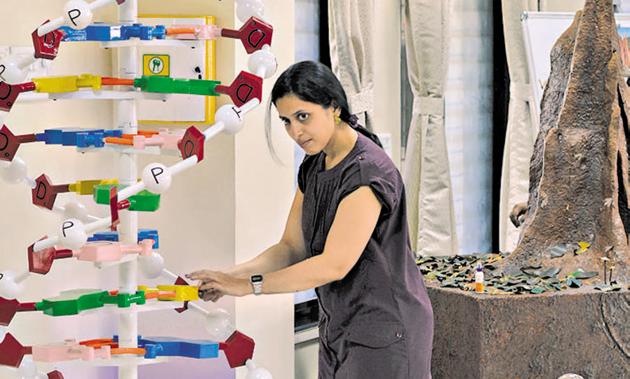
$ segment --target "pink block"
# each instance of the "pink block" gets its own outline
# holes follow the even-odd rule
[[[184,40],[210,40],[215,39],[221,36],[221,29],[214,25],[177,25],[177,27],[189,27],[194,28],[194,34],[180,34],[173,36],[177,39]]]
[[[178,149],[178,143],[182,138],[184,134],[185,130],[179,130],[171,131],[167,129],[160,129],[159,136],[163,138],[163,143],[162,148],[167,149],[171,149],[173,150]]]
[[[123,256],[123,252],[120,243],[103,241],[100,241],[87,244],[74,254],[78,260],[94,262],[108,262],[120,260]]]
[[[63,343],[37,346],[33,346],[32,351],[33,360],[37,362],[57,362],[82,359],[80,360],[89,361],[96,359],[111,359],[111,349],[109,346],[105,346],[99,349],[95,349],[91,347],[81,345],[74,340],[68,340]]]
[[[184,130],[172,131],[165,129],[160,129],[159,134],[153,136],[148,138],[142,135],[137,135],[133,137],[133,146],[137,149],[143,149],[148,146],[158,146],[163,149],[169,149],[173,150],[178,149],[178,143],[184,135]]]
[[[109,262],[121,260],[123,256],[128,254],[151,255],[154,242],[153,240],[148,239],[142,241],[137,245],[122,245],[118,242],[100,241],[86,244],[81,250],[75,252],[75,256],[78,260],[94,262]]]

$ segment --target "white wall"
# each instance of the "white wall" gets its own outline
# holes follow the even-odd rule
[[[401,118],[400,111],[401,103],[400,99],[401,89],[400,67],[401,47],[401,10],[399,1],[386,1],[374,0],[374,29],[373,33],[374,39],[373,43],[374,63],[374,127],[375,132],[391,134],[392,159],[400,169],[401,155]]]

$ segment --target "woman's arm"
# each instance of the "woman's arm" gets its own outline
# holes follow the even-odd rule
[[[264,276],[263,287],[263,294],[295,292],[316,287],[344,278],[355,265],[365,248],[375,228],[381,209],[381,205],[371,189],[366,186],[358,189],[346,197],[339,205],[322,254],[302,261],[285,268],[271,272]],[[241,296],[253,293],[249,280],[220,273],[206,272],[203,278],[199,275],[191,275],[190,279],[201,280],[205,283],[199,289],[217,294]]]
[[[222,272],[241,278],[245,278],[249,279],[253,274],[265,274],[284,268],[302,260],[306,257],[301,225],[303,196],[302,192],[298,189],[294,197],[283,235],[280,241],[249,261],[245,262]]]

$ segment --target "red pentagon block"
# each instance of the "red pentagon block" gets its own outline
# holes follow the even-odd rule
[[[36,186],[32,190],[32,201],[34,205],[52,210],[56,199],[56,196],[60,193],[64,192],[68,192],[68,185],[53,185],[48,176],[42,173],[36,180]]]
[[[4,124],[0,130],[0,160],[8,161],[12,161],[19,147],[20,143],[16,137]]]
[[[9,161],[13,160],[18,149],[21,143],[31,142],[35,142],[37,140],[35,134],[31,134],[25,135],[15,136],[5,124],[0,130],[0,160]]]
[[[51,60],[56,58],[60,44],[64,34],[61,30],[58,29],[50,32],[42,36],[38,35],[37,28],[32,34],[32,38],[35,51],[34,57],[39,58]],[[48,19],[44,24],[48,23],[50,21]]]
[[[11,300],[0,297],[0,326],[8,326],[17,312],[21,312],[36,311],[36,303],[21,303],[15,299],[11,299]],[[0,279],[2,279],[2,274],[0,274]]]
[[[198,162],[202,161],[204,157],[204,149],[205,137],[202,132],[198,130],[195,126],[190,126],[186,131],[182,139],[178,143],[178,147],[182,155],[182,159],[186,159],[196,154]]]
[[[34,244],[29,246],[28,250],[29,272],[45,275],[50,271],[55,260],[73,257],[73,252],[67,249],[61,250],[57,250],[53,247],[41,250],[37,252],[34,251]],[[45,235],[42,239],[46,239]]]
[[[14,299],[10,300],[0,297],[0,326],[8,326],[17,312],[19,307],[19,302]]]
[[[14,367],[19,367],[25,354],[31,354],[32,349],[23,346],[9,333],[7,333],[4,340],[0,345],[0,364],[2,365]]]
[[[36,87],[35,88],[35,83],[31,82],[14,85],[7,84],[6,82],[0,82],[0,110],[4,111],[9,112],[20,94],[23,92],[34,91]]]
[[[56,370],[47,374],[48,378],[49,379],[64,379],[64,377],[62,373]]]
[[[239,106],[239,107],[246,103],[253,98],[257,98],[262,102],[262,85],[263,81],[262,78],[245,71],[241,71],[237,77],[229,87],[218,85],[215,90],[219,93],[229,95],[235,105]]]
[[[178,276],[178,277],[174,284],[177,285],[188,285],[191,283],[189,283],[184,279],[182,277]],[[185,301],[183,307],[178,308],[174,309],[179,313],[182,313],[188,309],[188,301]]]
[[[119,215],[118,209],[119,211],[117,188],[116,186],[112,186],[109,193],[110,199],[111,224],[110,229],[115,232],[120,222]]]
[[[220,343],[220,349],[224,351],[231,368],[233,368],[245,365],[247,361],[253,357],[255,343],[253,339],[236,330],[225,342]]]
[[[238,31],[230,29],[222,29],[221,34],[224,37],[240,39],[242,42],[247,53],[250,54],[260,49],[265,45],[271,45],[273,33],[273,26],[255,17],[251,17]]]

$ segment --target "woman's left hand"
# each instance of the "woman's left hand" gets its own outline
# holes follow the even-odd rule
[[[200,270],[186,275],[186,277],[192,280],[196,280],[201,282],[199,286],[200,296],[205,300],[212,300],[217,299],[224,295],[227,295],[241,297],[252,293],[252,288],[249,280],[241,278],[218,271]],[[211,294],[211,296],[207,298],[203,294]]]

